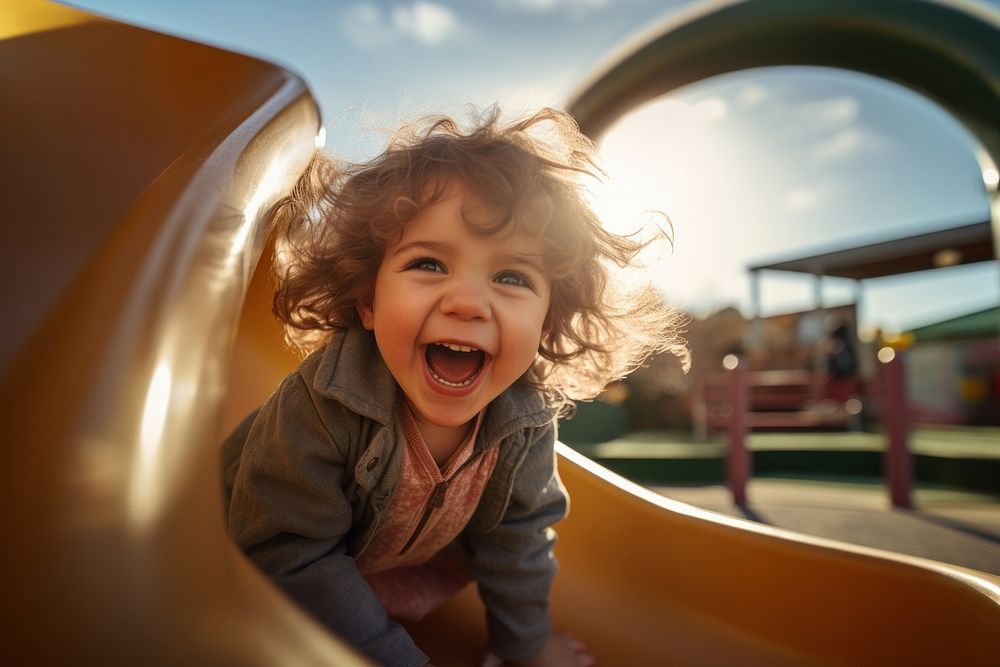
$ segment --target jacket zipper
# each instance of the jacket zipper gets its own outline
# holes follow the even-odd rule
[[[398,554],[400,556],[404,555],[414,544],[424,529],[435,509],[442,507],[444,503],[445,495],[449,486],[450,480],[444,480],[436,485],[424,513],[413,532]],[[452,474],[451,479],[454,479],[460,472],[480,458],[483,452],[480,452],[469,459]]]

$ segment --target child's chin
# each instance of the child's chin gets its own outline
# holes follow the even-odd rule
[[[440,428],[458,428],[466,425],[475,418],[482,409],[469,412],[465,412],[442,415],[438,415],[436,419],[431,420],[432,423]]]
[[[428,412],[423,412],[424,419],[431,424],[439,428],[458,428],[466,425],[477,417],[484,407],[477,403],[473,404],[466,403],[462,406],[452,406],[453,410],[439,404],[425,406]]]

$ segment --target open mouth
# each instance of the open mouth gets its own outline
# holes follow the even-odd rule
[[[477,377],[485,365],[487,356],[485,352],[470,346],[448,343],[436,343],[427,345],[425,353],[425,358],[428,369],[433,379],[444,386],[458,388],[470,385]]]

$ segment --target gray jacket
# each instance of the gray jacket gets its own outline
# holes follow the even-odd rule
[[[233,540],[278,586],[326,625],[382,665],[410,667],[428,662],[402,627],[389,619],[356,567],[354,559],[371,540],[392,497],[401,468],[405,440],[397,408],[399,388],[383,361],[371,333],[359,328],[336,334],[328,346],[305,359],[297,371],[289,375],[255,415],[251,415],[223,445],[223,470],[228,502],[228,530]],[[496,468],[462,537],[472,573],[486,607],[491,649],[506,660],[525,660],[540,651],[549,632],[548,597],[556,566],[552,551],[555,535],[550,526],[565,516],[569,501],[555,470],[555,424],[553,412],[539,392],[518,382],[491,403],[474,447],[475,456],[493,447],[501,447]]]

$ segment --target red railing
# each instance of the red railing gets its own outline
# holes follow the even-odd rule
[[[886,435],[884,470],[891,501],[894,507],[912,508],[913,458],[908,448],[910,418],[905,386],[905,364],[903,353],[887,349],[881,357],[879,377],[871,382],[856,382],[846,394],[838,387],[836,398],[830,396],[824,378],[804,371],[747,371],[745,360],[730,358],[726,372],[705,375],[695,393],[692,410],[696,433],[705,436],[711,430],[725,430],[727,437],[727,481],[735,504],[742,507],[748,503],[747,486],[752,474],[752,459],[746,444],[747,432],[757,429],[822,428],[844,428],[858,416],[863,401],[870,414],[878,416]]]

